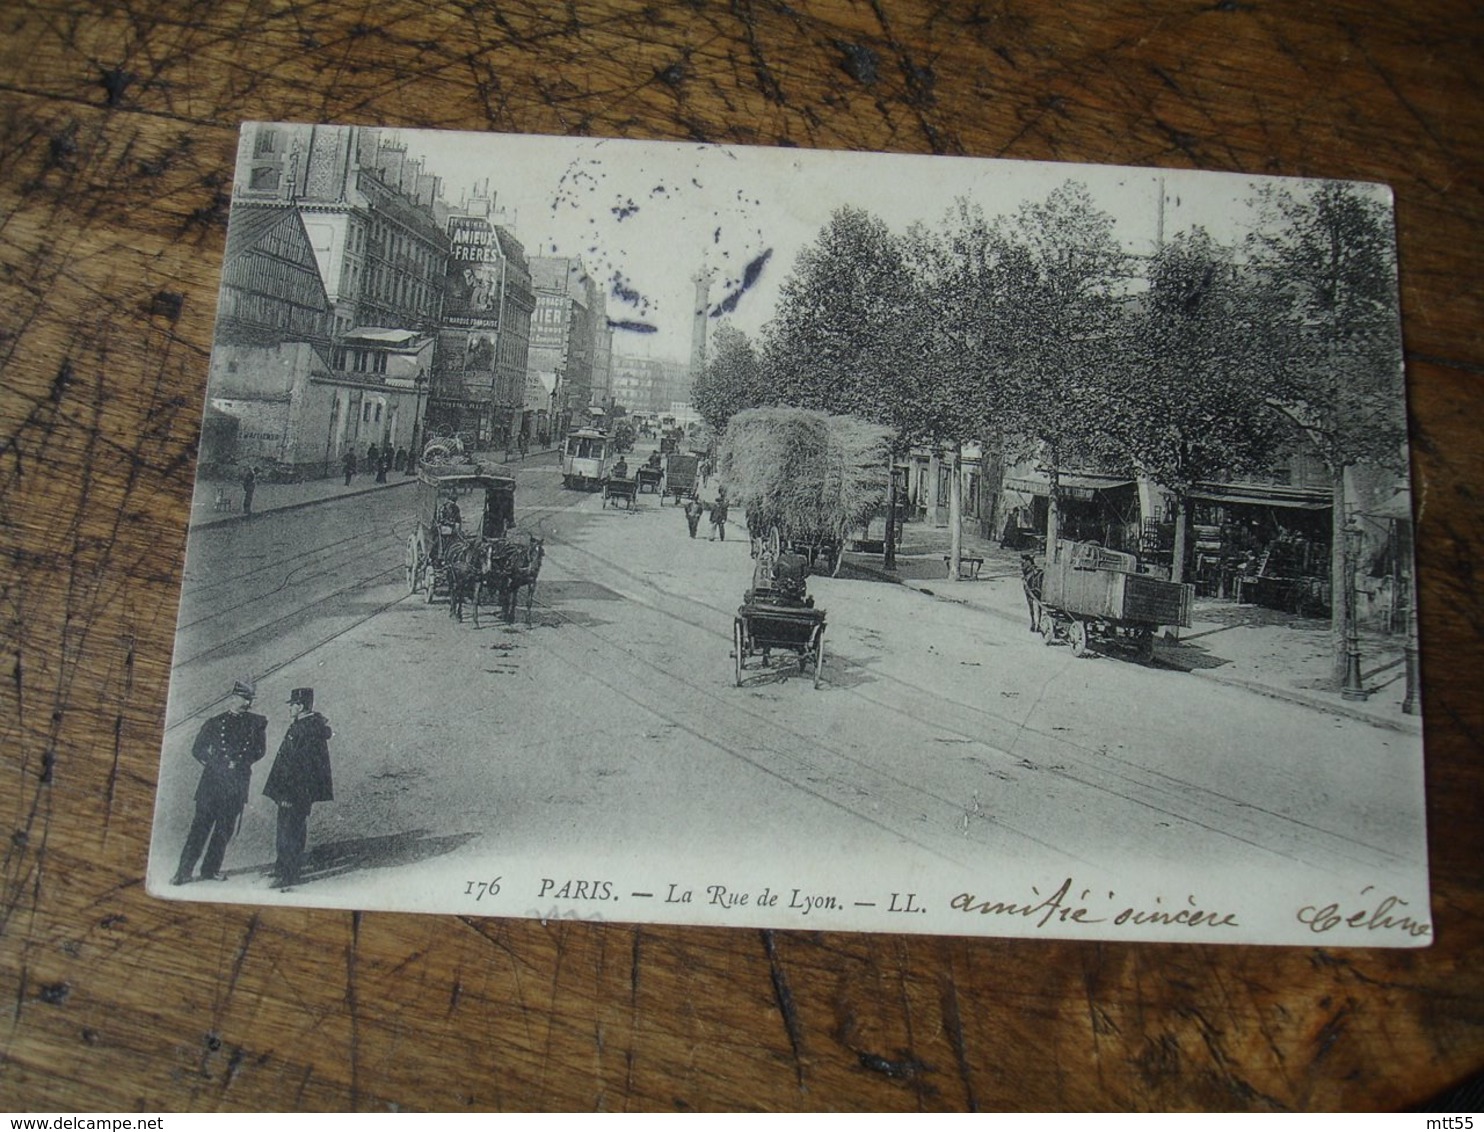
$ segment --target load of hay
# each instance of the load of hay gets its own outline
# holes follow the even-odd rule
[[[754,538],[764,534],[769,526],[776,526],[784,542],[843,545],[848,532],[865,525],[885,501],[888,485],[889,431],[857,417],[827,415],[817,411],[778,407],[746,410],[733,415],[722,438],[718,468],[732,505],[744,509]]]

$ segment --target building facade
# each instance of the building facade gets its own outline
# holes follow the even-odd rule
[[[598,338],[596,320],[602,307],[599,291],[579,259],[566,257],[534,257],[529,261],[535,298],[527,368],[549,391],[550,430],[559,437],[577,422],[584,422],[592,402],[594,355]]]
[[[243,272],[292,228],[283,224],[265,236],[262,215],[295,216],[303,237],[294,235],[296,271],[268,284],[276,299],[230,281],[232,316],[221,324],[213,357],[212,407],[239,418],[238,460],[273,457],[302,471],[335,470],[350,450],[363,460],[368,445],[416,450],[433,362],[449,243],[434,217],[440,184],[400,145],[375,128],[250,124],[242,131],[228,242],[260,248],[240,264]],[[312,264],[325,307],[312,328],[304,279]],[[251,324],[255,353],[249,357],[237,341]],[[263,320],[275,311],[288,322],[273,328]]]
[[[523,247],[506,228],[492,223],[482,215],[451,215],[446,221],[450,247],[438,336],[438,357],[428,415],[432,424],[470,436],[478,448],[510,446],[526,427],[522,417],[535,299],[530,270]]]

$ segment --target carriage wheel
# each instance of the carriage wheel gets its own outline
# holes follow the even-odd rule
[[[1154,658],[1154,633],[1152,629],[1143,628],[1136,631],[1136,644],[1137,656],[1140,661],[1147,664],[1152,662]]]
[[[1039,609],[1038,628],[1045,645],[1050,646],[1054,644],[1056,639],[1056,623],[1051,613],[1043,607]]]
[[[775,525],[769,528],[766,538],[767,545],[775,561],[781,552],[781,537],[778,527]]]
[[[432,604],[435,599],[435,593],[437,578],[437,569],[428,563],[425,574],[426,587],[424,596],[426,604]]]
[[[734,618],[734,631],[733,652],[735,667],[735,685],[741,687],[743,680],[745,645],[743,621],[739,618]]]
[[[1089,644],[1088,624],[1080,618],[1074,618],[1069,627],[1069,639],[1072,650],[1074,656],[1081,657],[1087,655]]]
[[[825,627],[821,624],[816,631],[814,654],[814,688],[818,690],[820,686],[825,656]]]

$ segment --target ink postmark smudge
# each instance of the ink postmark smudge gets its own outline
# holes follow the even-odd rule
[[[744,293],[756,284],[772,254],[772,248],[768,248],[747,264],[743,272],[741,282],[722,299],[710,312],[710,317],[718,318],[735,310]]]

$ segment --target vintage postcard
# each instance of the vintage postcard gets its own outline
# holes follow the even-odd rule
[[[1410,501],[1392,197],[1375,184],[969,159],[256,123],[240,133],[164,737],[147,887],[161,899],[538,918],[1023,937],[1416,947],[1431,942]]]

